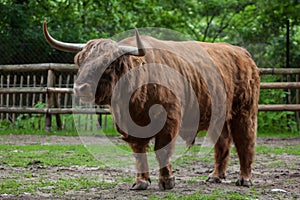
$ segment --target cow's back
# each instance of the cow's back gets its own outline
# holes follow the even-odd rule
[[[184,41],[182,42],[158,40],[149,36],[141,36],[147,52],[145,57],[146,63],[151,63],[162,64],[175,69],[183,75],[191,84],[197,96],[201,114],[200,125],[200,129],[207,129],[211,115],[211,98],[209,88],[207,88],[207,82],[210,82],[218,90],[225,90],[226,96],[226,120],[230,120],[236,109],[239,109],[241,106],[250,104],[254,102],[258,103],[259,83],[259,73],[257,68],[249,53],[243,48],[225,43],[211,43],[192,41]],[[135,46],[135,37],[124,39],[120,44],[122,45],[130,45]],[[212,75],[221,77],[222,81],[211,78]]]

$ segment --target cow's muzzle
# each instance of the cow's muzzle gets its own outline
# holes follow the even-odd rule
[[[79,97],[82,102],[85,103],[93,103],[95,100],[95,94],[93,92],[91,85],[87,83],[81,84],[77,84],[75,83],[73,88],[75,96]]]

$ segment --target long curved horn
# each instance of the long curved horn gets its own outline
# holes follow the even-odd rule
[[[126,54],[138,56],[144,56],[146,54],[146,50],[143,44],[138,31],[136,28],[135,31],[137,47],[129,46],[120,46],[120,50],[121,48],[125,53],[126,51]]]
[[[47,27],[47,23],[45,20],[43,24],[43,29],[44,35],[46,39],[46,40],[50,45],[56,49],[66,52],[78,52],[82,50],[86,44],[82,44],[70,43],[61,42],[53,38],[52,37],[48,32]]]

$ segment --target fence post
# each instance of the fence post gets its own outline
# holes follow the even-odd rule
[[[6,94],[6,107],[11,107],[9,106],[10,94]],[[11,74],[7,75],[7,88],[10,88],[10,75]],[[9,121],[10,120],[9,117],[9,113],[6,113],[6,120]]]
[[[57,99],[57,93],[47,92],[46,105],[47,109],[51,108],[52,107],[58,108],[60,107]],[[48,71],[47,82],[47,88],[51,87],[55,87],[55,74],[53,70],[49,69]],[[46,131],[50,131],[52,126],[52,114],[50,113],[46,113],[45,124],[45,129]],[[56,121],[57,129],[60,130],[62,129],[62,124],[61,119],[59,114],[55,114],[56,117]]]
[[[57,128],[58,130],[62,130],[62,124],[60,116],[60,114],[55,114],[56,118],[56,122]],[[58,97],[57,93],[53,93],[53,104],[55,108],[60,108],[60,105],[58,101]]]
[[[47,83],[47,87],[53,87],[55,82],[54,80],[55,76],[53,70],[49,69],[48,68]],[[52,115],[50,113],[46,113],[45,120],[45,130],[47,131],[51,131],[52,121]],[[46,105],[47,109],[51,108],[53,104],[53,97],[52,93],[47,92],[46,97]]]
[[[4,82],[4,76],[2,75],[0,75],[0,88],[1,88],[5,87],[3,86]],[[2,93],[0,96],[0,105],[3,106],[4,104],[4,96]],[[1,113],[0,118],[2,121],[4,118],[4,113]]]
[[[299,111],[296,111],[295,114],[296,121],[297,127],[297,131],[299,131],[300,130],[299,115]],[[299,104],[299,89],[296,89],[296,96],[295,100],[296,102],[294,103]],[[296,82],[299,82],[299,74],[296,74]]]

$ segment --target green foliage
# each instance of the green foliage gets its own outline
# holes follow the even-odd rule
[[[4,130],[9,128],[11,125],[11,123],[9,121],[5,120],[1,120],[0,123],[0,130]]]
[[[298,10],[300,4],[295,1],[260,1],[256,0],[252,1],[223,0],[219,1],[166,1],[151,0],[135,1],[117,1],[113,0],[103,1],[85,0],[77,1],[73,0],[51,1],[42,0],[38,1],[32,0],[23,1],[7,0],[0,0],[1,16],[0,26],[1,44],[9,44],[5,50],[9,52],[11,48],[19,46],[18,54],[27,54],[34,63],[36,55],[29,55],[26,51],[31,45],[35,45],[35,52],[39,52],[39,59],[44,61],[52,59],[60,53],[71,62],[72,54],[64,54],[53,49],[44,41],[41,27],[43,21],[47,19],[50,31],[57,39],[73,42],[85,42],[93,38],[108,37],[136,27],[158,27],[171,29],[192,36],[193,39],[205,41],[226,41],[250,47],[254,55],[262,51],[264,57],[254,57],[267,65],[259,67],[266,67],[272,64],[283,64],[284,50],[285,19],[291,19],[291,33],[292,49],[291,54],[293,63],[299,53],[299,27],[300,19]],[[2,62],[8,62],[15,57],[16,53],[6,53],[7,57]],[[41,41],[40,45],[35,41]],[[276,59],[276,63],[271,60]]]
[[[52,126],[54,126],[51,131],[45,131],[45,114],[30,114],[26,113],[24,114],[20,114],[16,119],[14,123],[6,120],[0,120],[0,134],[22,134],[53,135],[57,135],[74,136],[83,135],[114,136],[119,136],[119,135],[114,126],[113,119],[111,115],[102,115],[102,121],[105,126],[100,128],[96,126],[98,115],[94,115],[78,114],[74,115],[72,114],[68,114],[60,115],[61,120],[62,124],[62,130],[58,130],[55,126],[57,120],[55,116],[52,117]],[[42,102],[39,102],[34,105],[35,108],[46,108],[46,104]]]
[[[259,126],[258,127],[258,131],[259,135],[268,135],[270,136],[283,135],[286,133],[299,133],[297,129],[297,125],[294,118],[294,113],[292,112],[259,112],[258,117],[258,122]]]
[[[13,126],[14,128],[21,129],[26,129],[29,127],[33,129],[42,129],[40,128],[44,127],[44,115],[42,114],[22,114],[20,115],[19,115],[14,123],[9,126],[11,128],[10,126]],[[45,108],[46,106],[46,104],[42,102],[37,102],[34,107],[37,108]]]
[[[22,114],[17,117],[16,121],[13,123],[9,121],[5,120],[0,120],[0,134],[21,134],[44,135],[59,135],[70,136],[87,135],[115,136],[119,136],[119,134],[116,130],[114,126],[112,116],[108,114],[107,118],[106,127],[102,127],[101,129],[97,128],[96,124],[90,124],[89,120],[85,115],[81,120],[81,125],[77,123],[74,124],[74,115],[70,114],[60,115],[63,123],[63,130],[58,130],[55,126],[57,118],[53,117],[52,126],[53,126],[51,131],[45,131],[44,128],[45,115],[39,114]],[[84,126],[84,130],[79,130],[77,126]],[[94,114],[93,118],[97,118],[98,116]],[[91,126],[93,126],[93,130],[88,129]],[[102,116],[103,122],[105,117],[106,116]]]
[[[300,16],[299,12],[300,4],[293,0],[287,1],[276,0],[271,2],[267,1],[242,1],[232,0],[210,1],[160,1],[156,0],[152,1],[147,0],[139,1],[117,1],[113,0],[103,1],[83,0],[79,1],[69,0],[56,1],[34,0],[23,1],[7,0],[0,0],[1,16],[0,29],[0,42],[7,47],[1,50],[1,64],[13,62],[17,55],[26,55],[26,59],[30,62],[46,62],[50,60],[55,60],[55,56],[62,55],[66,58],[65,61],[73,62],[73,54],[66,54],[52,49],[44,40],[41,27],[43,21],[47,19],[50,31],[57,39],[73,42],[85,42],[93,38],[108,37],[136,27],[158,27],[171,29],[189,35],[194,39],[204,41],[225,41],[247,47],[251,52],[260,67],[284,66],[285,48],[286,19],[290,19],[291,25],[291,66],[296,67],[299,62],[300,34]],[[28,54],[28,49],[32,49],[34,53]],[[21,56],[18,62],[25,62]]]

